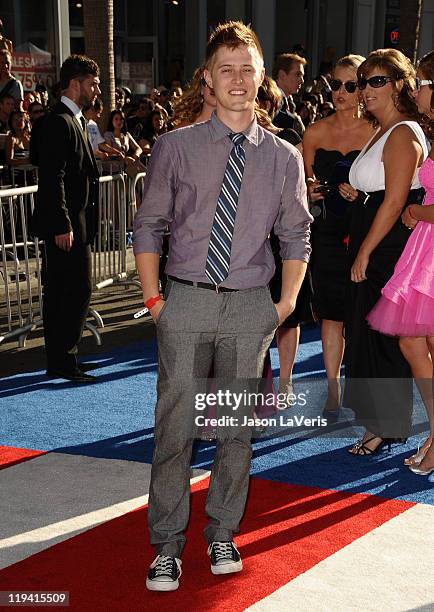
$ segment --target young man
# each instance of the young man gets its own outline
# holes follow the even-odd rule
[[[140,100],[137,110],[134,116],[130,117],[127,121],[128,130],[137,142],[143,137],[143,133],[147,118],[154,109],[155,105],[151,100],[145,97]]]
[[[156,548],[157,556],[150,568],[146,584],[149,590],[168,591],[178,589],[185,530],[189,515],[189,477],[195,415],[193,390],[200,388],[213,366],[215,379],[260,379],[265,354],[278,325],[293,309],[310,253],[308,212],[302,158],[296,149],[258,126],[255,116],[255,99],[264,74],[262,49],[254,32],[241,22],[228,22],[217,27],[208,42],[204,76],[209,87],[214,89],[218,107],[209,121],[174,131],[160,137],[154,147],[146,180],[144,200],[136,216],[134,246],[145,302],[156,324],[159,353],[158,399],[156,409],[155,442],[149,500],[149,525],[151,542]],[[251,452],[250,427],[236,426],[218,441],[206,506],[209,522],[205,530],[212,574],[226,574],[242,570],[240,554],[232,540],[243,514],[248,489]],[[278,304],[273,304],[267,285],[273,275],[274,265],[268,238],[273,226],[281,242],[283,269],[282,297]],[[165,301],[159,296],[158,271],[163,233],[169,223],[171,231],[170,248],[166,270],[169,280]]]
[[[86,366],[77,363],[77,349],[86,319],[91,295],[91,258],[90,245],[95,237],[98,199],[98,169],[86,131],[86,121],[82,113],[83,106],[90,105],[101,92],[99,86],[99,67],[91,58],[79,55],[72,55],[62,64],[60,75],[62,94],[61,100],[47,116],[36,123],[33,131],[30,150],[33,163],[39,164],[39,187],[31,227],[34,235],[44,239],[43,278],[44,287],[43,316],[48,377],[60,377],[78,383],[96,382],[96,378],[85,373]]]
[[[7,93],[3,93],[5,94],[0,94],[0,134],[7,134],[9,130],[9,118],[11,113],[14,109],[15,105],[15,101],[12,95]]]
[[[31,102],[28,107],[28,113],[32,127],[33,127],[34,123],[39,119],[42,119],[45,115],[45,111],[43,106],[40,102],[37,101]]]
[[[275,116],[274,123],[277,127],[294,129],[302,138],[304,129],[302,121],[298,116],[291,112],[290,107],[289,100],[291,100],[293,95],[297,94],[304,82],[304,67],[307,63],[304,58],[292,53],[278,55],[273,70],[273,77],[281,90],[283,96],[281,109]]]

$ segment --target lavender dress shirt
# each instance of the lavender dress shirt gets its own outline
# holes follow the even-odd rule
[[[145,182],[143,200],[134,220],[134,253],[161,253],[163,234],[168,224],[171,232],[170,247],[165,273],[187,280],[209,283],[205,270],[211,229],[224,174],[232,143],[228,136],[232,131],[213,114],[210,121],[178,129],[161,136],[154,146]],[[306,189],[302,157],[296,148],[260,127],[255,119],[244,132],[246,139],[243,144],[247,156],[235,221],[229,274],[222,286],[235,289],[247,289],[267,285],[274,274],[274,260],[268,239],[272,227],[279,239],[281,259],[309,261],[310,251],[310,224],[313,220],[308,210]]]

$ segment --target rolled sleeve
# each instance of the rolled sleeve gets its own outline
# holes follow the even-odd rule
[[[288,160],[279,213],[274,226],[274,231],[280,242],[280,255],[282,260],[299,260],[308,262],[311,254],[310,233],[310,224],[313,220],[308,209],[307,193],[302,156],[296,148]]]
[[[150,161],[144,183],[144,190],[142,202],[134,220],[134,254],[145,253],[162,253],[162,239],[168,225],[172,222],[176,187],[176,181],[174,165],[174,152],[171,151],[171,146],[163,135],[157,141],[153,148]]]

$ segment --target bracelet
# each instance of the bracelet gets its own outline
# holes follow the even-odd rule
[[[408,206],[408,210],[407,208],[409,214],[412,219],[417,221],[419,220],[415,217],[413,215],[411,211],[411,209],[412,205]]]
[[[151,310],[156,303],[161,300],[161,296],[159,295],[155,295],[157,296],[154,296],[145,301],[144,302],[145,307],[149,310]]]

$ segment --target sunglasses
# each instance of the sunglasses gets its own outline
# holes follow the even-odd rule
[[[357,86],[357,82],[355,81],[349,81],[345,82],[345,83],[340,80],[336,79],[333,79],[328,82],[332,91],[339,91],[342,85],[344,86],[346,91],[349,93],[354,93],[356,90]]]
[[[420,90],[422,86],[429,85],[434,85],[434,80],[422,79],[416,77],[415,82],[416,80],[416,91],[418,91]]]
[[[380,76],[373,76],[368,79],[364,78],[360,78],[358,81],[358,87],[360,90],[364,90],[368,84],[373,88],[380,88],[385,86],[389,82],[395,81],[391,77],[382,75]]]

